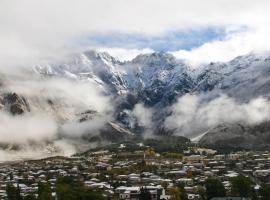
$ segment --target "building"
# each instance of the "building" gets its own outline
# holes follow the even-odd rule
[[[121,186],[115,189],[115,194],[117,195],[120,200],[139,200],[140,192],[141,194],[141,189],[147,190],[150,194],[151,196],[151,200],[160,200],[160,196],[164,193],[163,189],[164,191],[163,187],[159,186],[152,186],[138,187],[140,186],[130,187]]]

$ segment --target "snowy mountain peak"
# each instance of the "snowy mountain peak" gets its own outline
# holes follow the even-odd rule
[[[133,119],[129,115],[138,103],[142,104],[153,111],[153,124],[157,129],[165,127],[164,122],[166,118],[173,111],[169,109],[180,98],[186,94],[198,95],[205,102],[210,101],[220,95],[225,95],[240,103],[249,101],[255,98],[263,96],[270,97],[270,58],[269,54],[251,54],[238,57],[229,62],[218,62],[203,66],[192,70],[181,61],[176,59],[173,55],[166,53],[155,53],[139,55],[131,61],[127,62],[119,62],[107,53],[92,51],[87,51],[80,54],[73,55],[60,64],[53,64],[39,65],[34,67],[34,72],[39,76],[34,79],[41,78],[49,81],[51,77],[71,80],[72,83],[89,83],[98,85],[102,92],[114,100],[113,104],[114,110],[112,114],[115,121],[119,122],[127,128],[134,127],[129,119]],[[43,92],[42,98],[46,98],[43,102],[39,102],[39,110],[45,108],[53,113],[57,113],[61,122],[67,119],[72,119],[73,111],[73,106],[70,99],[59,104],[62,98],[53,98],[47,99],[47,95]],[[78,108],[82,111],[89,109],[84,107],[84,98],[79,98]],[[30,104],[36,103],[35,98],[29,100]],[[7,105],[2,102],[3,109]],[[71,97],[75,96],[72,91]]]
[[[176,58],[171,54],[160,52],[154,52],[156,53],[142,54],[141,54],[136,57],[132,60],[132,64],[133,63],[141,65],[144,65],[152,67],[165,66],[170,67],[168,66],[173,66],[177,64]]]

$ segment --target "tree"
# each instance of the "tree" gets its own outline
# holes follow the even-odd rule
[[[52,197],[52,193],[51,189],[50,184],[46,183],[43,183],[39,182],[38,185],[38,198],[36,199],[41,200],[50,200],[54,199]]]
[[[139,200],[150,200],[151,199],[151,195],[149,191],[144,187],[143,186],[140,190]]]
[[[18,185],[17,186],[16,188],[15,186],[11,184],[7,184],[6,188],[7,198],[9,200],[21,200],[22,198],[20,194],[20,189]]]
[[[161,184],[162,187],[166,190],[169,185],[169,183],[165,181],[162,181]]]
[[[9,175],[10,180],[13,180],[13,173],[12,171]]]
[[[72,177],[59,177],[57,180],[56,186],[56,190],[57,198],[59,200],[75,200],[79,198],[77,198],[78,194],[76,196],[76,193],[80,192],[78,191],[79,183],[76,183],[76,181],[74,181]]]
[[[193,173],[190,169],[187,173],[187,177],[190,178],[194,177],[193,176]]]
[[[90,189],[84,188],[82,191],[81,195],[78,196],[80,196],[79,199],[82,200],[105,200],[105,198],[98,192],[94,191]]]
[[[57,199],[60,200],[104,200],[104,198],[101,193],[97,192],[85,187],[82,182],[79,181],[72,177],[59,177],[57,180],[56,187],[56,191]]]
[[[23,200],[36,200],[35,196],[33,195],[28,195],[24,197]]]
[[[181,193],[179,189],[180,188],[174,187],[172,188],[170,188],[169,191],[169,195],[171,196],[171,200],[181,200]]]
[[[206,200],[206,189],[204,187],[200,186],[198,186],[197,189],[197,191],[200,196],[202,200]]]
[[[181,183],[177,184],[177,186],[180,192],[180,199],[187,199],[187,195],[186,191],[184,187],[185,187],[185,184],[184,183]]]
[[[205,185],[206,189],[206,193],[207,199],[210,199],[214,197],[225,197],[226,195],[226,191],[223,184],[222,184],[220,180],[212,178],[210,178],[206,180]]]
[[[261,196],[261,200],[269,200],[270,194],[270,186],[266,185],[262,185],[262,186],[259,190],[259,196]]]
[[[156,153],[155,152],[153,148],[149,148],[144,152],[146,157],[154,157]]]
[[[231,189],[232,195],[240,197],[250,197],[252,192],[252,186],[251,188],[252,183],[250,179],[244,176],[240,175],[239,176],[232,178],[230,182],[231,182]]]
[[[16,200],[22,200],[22,196],[21,196],[19,184],[17,184],[16,193]]]

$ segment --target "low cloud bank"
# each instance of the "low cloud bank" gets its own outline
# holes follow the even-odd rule
[[[22,144],[31,141],[37,142],[38,141],[51,140],[55,138],[57,132],[58,126],[55,120],[51,117],[47,115],[41,114],[27,114],[22,117],[20,116],[12,116],[9,114],[4,112],[0,112],[0,141],[3,143],[11,143]]]
[[[76,140],[80,141],[83,135],[95,136],[111,118],[111,114],[113,110],[113,103],[110,99],[99,86],[87,81],[77,81],[60,78],[41,78],[37,80],[33,78],[28,80],[24,79],[16,79],[5,82],[6,86],[0,93],[14,92],[26,99],[30,106],[30,112],[26,112],[21,115],[11,115],[5,107],[0,112],[0,140],[3,145],[8,144],[15,146],[19,146],[19,151],[29,157],[32,151],[33,158],[37,155],[46,155],[45,149],[47,149],[47,145],[52,145],[52,150],[63,155],[70,155],[78,150],[75,146]],[[14,158],[20,155],[14,150],[4,149],[0,152],[3,158]],[[40,148],[36,149],[35,144],[40,144]],[[88,148],[91,146],[88,143]]]
[[[240,123],[252,125],[258,124],[266,121],[270,120],[270,102],[268,99],[261,97],[248,101],[250,102],[242,103],[236,101],[236,100],[225,95],[221,95],[221,96],[208,102],[202,102],[200,96],[188,94],[184,96],[179,98],[177,102],[169,109],[172,113],[165,121],[165,127],[169,129],[174,129],[178,135],[193,136],[202,132],[208,129],[216,126],[222,123]]]

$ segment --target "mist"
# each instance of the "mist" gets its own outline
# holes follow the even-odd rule
[[[148,108],[141,103],[139,103],[135,105],[132,111],[133,116],[136,118],[138,125],[144,128],[143,135],[143,136],[147,138],[148,137],[152,137],[153,135],[153,123],[152,119],[153,115],[153,109],[149,108]]]
[[[111,118],[111,114],[113,111],[113,102],[108,95],[105,94],[102,88],[98,85],[88,81],[79,81],[62,78],[30,77],[30,79],[21,78],[5,80],[4,85],[1,90],[2,94],[13,92],[25,98],[30,106],[30,112],[26,112],[21,115],[11,115],[5,107],[0,112],[0,139],[2,144],[9,144],[19,146],[19,151],[24,152],[27,158],[33,152],[34,157],[39,155],[48,156],[46,149],[48,144],[54,148],[56,154],[67,155],[75,154],[78,150],[84,150],[93,146],[93,144],[85,144],[84,148],[77,148],[79,143],[83,146],[84,142],[81,141],[81,137],[85,135],[92,136],[98,135],[100,131]],[[13,158],[20,155],[14,150],[7,150],[1,150],[2,157]],[[80,118],[87,117],[83,114],[88,111],[93,111],[93,115],[89,116],[85,121],[80,122]],[[34,145],[38,144],[39,148]]]
[[[250,125],[255,125],[270,120],[270,101],[263,97],[256,98],[244,103],[240,102],[233,98],[229,97],[225,95],[222,95],[208,102],[203,101],[201,97],[198,95],[187,94],[187,95],[180,97],[177,102],[173,105],[169,109],[172,114],[166,118],[165,123],[165,127],[169,129],[173,129],[177,135],[181,135],[185,136],[190,137],[198,135],[203,132],[220,124],[225,123],[233,124],[234,123],[240,123]]]
[[[36,114],[28,113],[23,116],[24,117],[18,116],[11,116],[11,115],[0,110],[0,141],[3,143],[8,143],[23,144],[29,141],[33,141],[35,142],[40,141],[51,140],[55,139],[58,127],[58,126],[55,120],[53,120],[53,117],[44,114],[40,114],[34,113]]]

